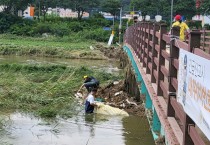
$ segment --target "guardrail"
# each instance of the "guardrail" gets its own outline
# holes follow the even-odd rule
[[[210,54],[210,30],[204,30],[206,29],[199,31],[202,33],[201,38],[201,49],[209,54]]]
[[[166,135],[167,133],[169,138],[170,144],[195,145],[205,145],[205,144],[200,135],[196,129],[196,125],[192,119],[185,113],[181,105],[177,102],[176,97],[176,93],[178,89],[178,82],[177,77],[179,65],[179,50],[182,49],[210,60],[210,55],[205,52],[210,50],[209,44],[204,41],[205,45],[201,43],[201,39],[205,40],[210,38],[210,36],[204,35],[201,37],[202,32],[198,31],[192,31],[189,36],[189,40],[188,43],[183,42],[176,38],[179,36],[179,28],[176,27],[172,29],[171,35],[167,35],[167,27],[165,24],[148,22],[141,22],[129,27],[126,31],[124,37],[124,44],[128,46],[132,51],[138,65],[144,81],[154,105],[161,123],[168,123],[171,125],[165,125]],[[159,100],[159,104],[155,103],[155,99],[158,103]],[[172,135],[169,135],[171,132],[172,130]],[[149,81],[147,83],[145,81]],[[173,138],[173,134],[175,137]]]

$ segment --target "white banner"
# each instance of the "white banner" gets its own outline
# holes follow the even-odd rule
[[[178,84],[178,90],[177,101],[183,106],[184,110],[191,118],[207,137],[210,141],[210,60],[203,58],[191,53],[184,50],[180,49],[179,60]]]

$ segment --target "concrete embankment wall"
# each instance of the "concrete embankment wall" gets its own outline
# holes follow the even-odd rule
[[[157,145],[158,144],[164,144],[165,140],[164,135],[164,131],[162,127],[161,129],[161,124],[156,112],[152,104],[152,100],[150,98],[147,90],[141,75],[135,62],[131,54],[127,48],[125,47],[124,46],[122,51],[123,51],[120,55],[120,61],[121,67],[125,69],[126,70],[125,77],[125,90],[130,96],[135,98],[136,101],[138,101],[142,102],[145,108],[145,114],[147,117],[153,137]]]

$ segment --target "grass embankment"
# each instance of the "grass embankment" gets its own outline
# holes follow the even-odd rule
[[[50,36],[44,37],[29,37],[23,36],[25,37],[7,34],[4,34],[0,35],[0,55],[31,55],[45,57],[50,57],[67,58],[88,59],[106,59],[100,51],[95,49],[93,50],[90,49],[90,46],[93,46],[97,44],[96,41],[90,40],[83,40],[75,38],[74,36],[70,37],[71,36],[61,37]]]
[[[69,67],[58,65],[32,65],[10,64],[0,65],[0,108],[10,110],[17,110],[27,112],[32,112],[38,116],[49,117],[54,117],[58,115],[65,117],[70,117],[76,113],[75,108],[76,103],[74,103],[74,94],[82,83],[83,74],[84,75],[88,74],[93,75],[99,79],[103,83],[107,83],[111,80],[117,79],[121,76],[115,76],[102,72],[88,69],[84,67],[77,68],[75,67]]]

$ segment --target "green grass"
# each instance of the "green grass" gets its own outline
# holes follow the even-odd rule
[[[86,40],[85,41],[77,40],[67,36],[65,37],[56,37],[52,36],[46,37],[24,37],[7,34],[3,34],[5,35],[0,35],[0,40],[1,40],[0,44],[20,46],[25,46],[34,47],[32,46],[38,47],[42,47],[60,48],[69,50],[80,49],[89,49],[90,44],[91,45],[93,45],[97,42],[94,41]]]
[[[61,65],[42,65],[44,64],[36,65],[10,64],[2,64],[0,67],[0,109],[7,110],[16,110],[26,112],[31,112],[39,116],[48,117],[55,117],[58,115],[64,117],[70,117],[76,113],[75,108],[78,105],[75,103],[74,94],[82,83],[83,81],[82,79],[84,75],[92,75],[99,79],[102,85],[103,84],[107,83],[111,80],[116,80],[120,78],[120,76],[115,76],[104,72],[93,70],[83,67],[68,67]]]
[[[96,41],[86,40],[82,40],[76,37],[76,36],[56,37],[52,36],[46,37],[24,37],[7,34],[2,34],[4,35],[0,35],[0,54],[3,55],[32,55],[45,57],[49,57],[70,58],[76,58],[97,59],[105,59],[100,51],[96,50],[91,50],[90,47],[96,45]]]

